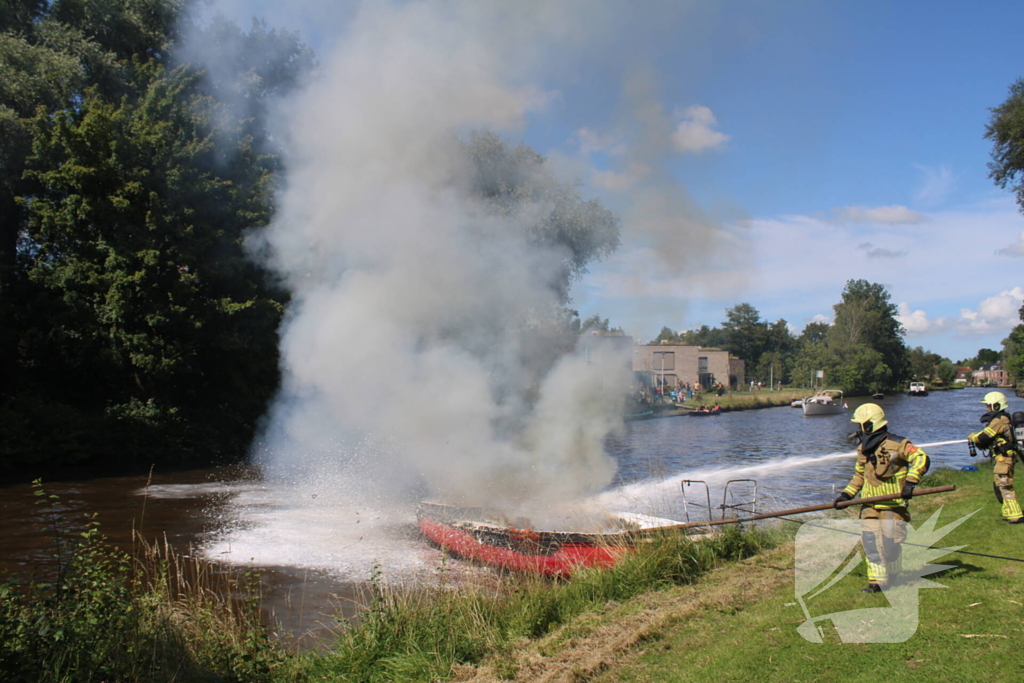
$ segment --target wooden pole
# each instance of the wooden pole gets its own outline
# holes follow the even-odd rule
[[[694,528],[708,526],[739,523],[837,508],[841,509],[849,506],[876,503],[901,498],[901,493],[879,496],[853,499],[836,505],[831,503],[784,510],[756,515],[744,518],[732,518],[702,522],[687,523],[663,527],[644,531],[655,531]],[[955,485],[948,485],[938,487],[915,489],[913,496],[915,497],[953,491],[956,489]]]

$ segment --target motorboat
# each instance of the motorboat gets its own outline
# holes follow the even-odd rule
[[[590,519],[582,526],[588,529],[584,531],[535,529],[527,520],[510,520],[481,508],[455,506],[437,502],[422,502],[417,511],[418,525],[422,533],[441,548],[467,559],[503,569],[552,576],[566,576],[583,567],[611,567],[632,550],[640,540],[660,530],[688,526],[677,521],[630,512],[601,513],[600,519]],[[576,524],[564,523],[568,526],[580,526]]]
[[[924,382],[911,382],[909,390],[907,395],[914,396],[928,396],[928,391],[926,390],[926,386]]]
[[[840,414],[846,411],[847,407],[841,390],[825,389],[818,392],[813,396],[805,399],[802,405],[804,415],[808,416],[829,415]]]

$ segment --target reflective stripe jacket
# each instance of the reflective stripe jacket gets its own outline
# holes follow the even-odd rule
[[[1008,474],[1012,467],[1016,453],[1011,421],[1004,411],[994,416],[983,430],[969,435],[968,439],[984,449],[991,449],[991,455],[995,458],[995,474]]]
[[[930,462],[926,453],[912,444],[908,439],[894,434],[888,434],[872,455],[866,455],[863,451],[863,447],[858,448],[858,454],[854,476],[844,491],[853,497],[859,492],[863,498],[900,493],[905,482],[918,483],[929,468]],[[870,505],[875,508],[885,508],[902,507],[907,503],[902,497]]]

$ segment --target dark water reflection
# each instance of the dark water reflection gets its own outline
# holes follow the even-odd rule
[[[445,563],[447,568],[478,579],[486,570],[463,568],[423,545],[411,520],[384,519],[380,525],[389,529],[392,551],[383,552],[380,545],[330,552],[347,546],[330,533],[342,516],[318,515],[312,506],[297,511],[312,516],[287,518],[291,505],[265,491],[250,469],[238,468],[153,475],[147,496],[147,477],[125,477],[45,484],[48,492],[60,495],[62,515],[81,523],[81,513],[97,512],[105,535],[122,548],[131,548],[133,530],[141,529],[148,541],[166,541],[182,554],[203,553],[214,559],[232,552],[232,531],[269,527],[287,520],[284,536],[256,536],[255,547],[245,547],[243,563],[250,561],[263,569],[266,608],[288,633],[299,634],[336,626],[335,616],[356,614],[360,587],[365,585],[370,560],[386,565],[397,557],[420,573]],[[667,483],[677,497],[681,478],[702,478],[720,486],[727,478],[755,476],[766,498],[778,507],[829,501],[852,474],[852,458],[842,457],[807,463],[807,459],[853,450],[844,436],[852,430],[849,415],[804,417],[799,409],[784,407],[728,413],[712,418],[673,417],[627,423],[624,433],[608,440],[607,449],[620,465],[615,486]],[[891,396],[882,401],[892,430],[920,444],[960,439],[977,428],[984,390],[971,389],[933,393],[927,397]],[[51,530],[40,519],[31,486],[0,486],[0,571],[16,572],[45,571],[52,562]],[[963,444],[927,449],[935,467],[959,467],[972,462]],[[291,544],[289,551],[275,554],[284,539]],[[1011,396],[1011,409],[1021,409],[1021,401]],[[849,400],[851,412],[862,401]],[[336,553],[338,565],[330,569]]]

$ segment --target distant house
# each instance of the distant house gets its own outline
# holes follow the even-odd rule
[[[954,380],[954,384],[967,384],[971,382],[974,372],[972,368],[964,366],[958,367],[956,376]]]
[[[709,387],[718,383],[733,387],[745,385],[745,362],[718,348],[665,344],[636,345],[633,352],[633,369],[646,385],[676,387],[687,383]]]
[[[980,385],[993,384],[1001,386],[1009,386],[1009,375],[1004,367],[1002,361],[997,363],[988,365],[983,365],[976,370],[973,375],[975,383]]]

